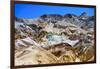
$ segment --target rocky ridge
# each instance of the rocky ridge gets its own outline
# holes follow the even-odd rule
[[[94,23],[95,21],[94,16],[89,16],[84,12],[79,16],[72,14],[58,15],[60,14],[45,14],[41,16],[37,19],[29,19],[19,18],[15,18],[15,64],[18,65],[24,65],[41,64],[45,64],[62,63],[80,62],[84,62],[93,61],[95,56],[94,55],[94,29]],[[40,53],[41,51],[41,55]]]

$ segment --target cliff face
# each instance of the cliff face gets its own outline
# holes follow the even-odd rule
[[[94,19],[95,21],[94,16],[89,16],[84,12],[79,16],[72,14],[58,15],[60,14],[45,14],[36,19],[29,19],[19,18],[15,18],[15,64],[18,65],[22,65],[39,64],[43,64],[60,63],[78,62],[84,62],[93,61],[95,56],[94,55]],[[39,54],[39,58],[37,57]]]

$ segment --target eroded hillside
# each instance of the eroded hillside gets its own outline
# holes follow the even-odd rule
[[[89,16],[84,12],[79,16],[72,14],[66,14],[62,16],[63,15],[55,14],[45,14],[36,19],[29,19],[19,18],[15,18],[15,64],[18,65],[25,65],[42,64],[65,63],[80,62],[84,62],[93,61],[95,56],[94,53],[95,46],[94,45],[94,16]]]

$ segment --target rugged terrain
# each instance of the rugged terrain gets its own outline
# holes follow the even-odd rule
[[[74,14],[67,14],[63,15],[55,14],[45,14],[41,16],[40,17],[35,19],[31,19],[19,18],[15,17],[15,64],[18,65],[25,65],[42,64],[65,63],[82,62],[86,62],[93,61],[95,56],[94,53],[94,47],[95,49],[94,42],[94,23],[95,21],[94,16],[88,16],[85,12],[78,16]]]

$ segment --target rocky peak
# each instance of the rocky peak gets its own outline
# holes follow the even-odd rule
[[[42,20],[47,22],[49,23],[52,22],[50,23],[55,23],[62,20],[63,18],[63,16],[58,14],[45,14],[41,16],[40,15],[40,19],[42,19]]]
[[[57,17],[62,18],[64,16],[57,14],[45,14],[39,17],[44,18],[50,18],[51,17],[56,18]]]
[[[85,12],[84,12],[78,17],[81,19],[87,19],[88,17],[87,13]]]
[[[65,13],[64,18],[69,18],[78,17],[76,15],[72,14],[66,14]]]
[[[24,22],[22,18],[15,17],[15,21],[22,22]]]

